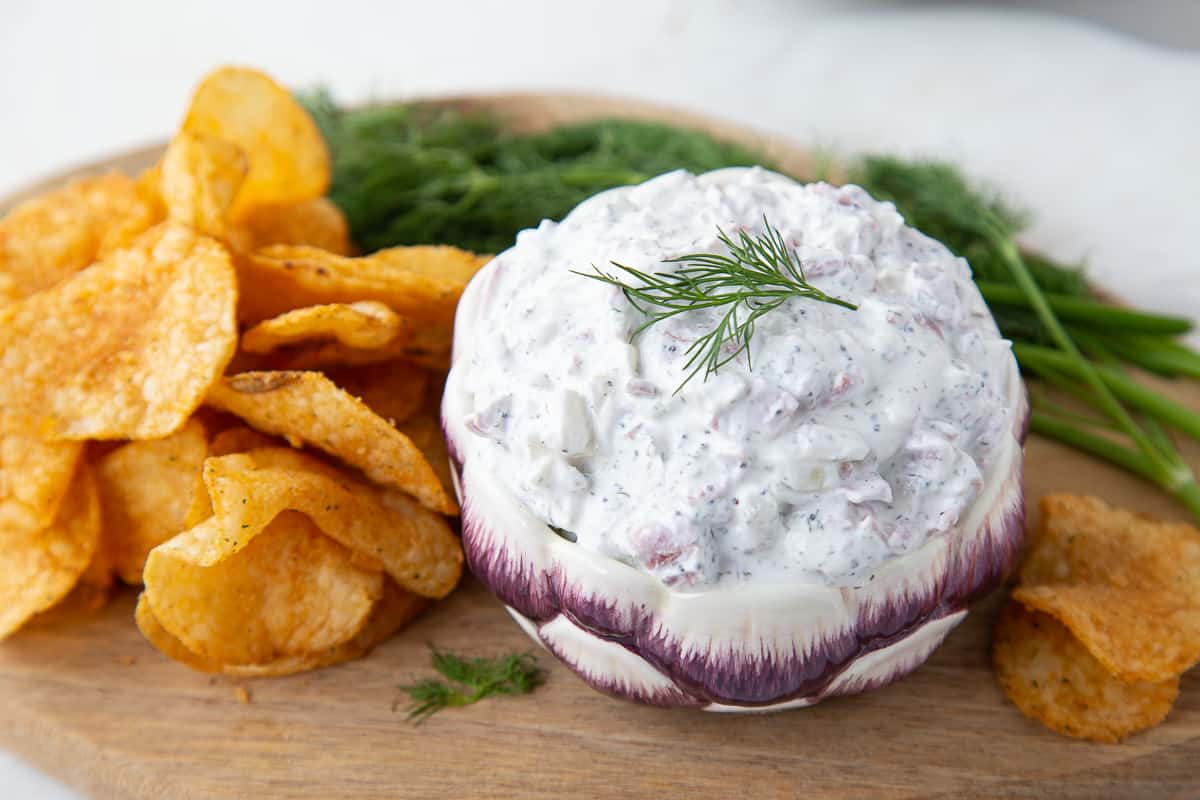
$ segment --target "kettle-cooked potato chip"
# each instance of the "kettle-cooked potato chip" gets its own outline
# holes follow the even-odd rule
[[[219,432],[213,438],[209,446],[209,456],[220,456],[246,452],[267,447],[280,447],[286,444],[281,439],[265,434],[242,425],[236,425]]]
[[[272,448],[206,460],[205,481],[213,504],[214,516],[231,542],[243,541],[242,532],[258,530],[283,510],[296,510],[309,516],[322,532],[359,554],[380,561],[390,576],[403,588],[426,597],[442,597],[453,589],[462,573],[461,545],[444,518],[422,507],[404,495],[381,491],[352,479],[334,467],[288,448]]]
[[[237,261],[239,279],[245,288],[238,316],[245,322],[254,323],[292,309],[313,305],[375,300],[406,316],[446,326],[451,326],[457,303],[471,275],[491,258],[446,246],[422,246],[390,248],[359,258],[347,258],[312,247],[275,245],[241,257]]]
[[[1113,676],[1059,623],[1048,615],[1026,609],[1016,602],[1011,602],[1002,613],[996,629],[993,656],[999,682],[1012,701],[1026,715],[1065,735],[1103,742],[1118,742],[1132,734],[1161,722],[1169,712],[1178,692],[1178,676],[1159,682],[1125,683]]]
[[[60,503],[72,481],[83,447],[80,442],[48,442],[8,421],[6,415],[0,415],[0,534],[4,530],[30,530],[44,528],[54,520]]]
[[[345,547],[321,533],[305,515],[283,511],[264,527],[239,530],[234,541],[220,519],[213,517],[151,550],[144,569],[145,593],[156,618],[168,632],[202,660],[228,664],[255,664],[336,647],[361,631],[383,590],[383,574],[356,567]]]
[[[169,145],[161,163],[160,191],[169,220],[188,226],[200,233],[223,239],[227,232],[227,219],[235,197],[247,175],[248,165],[245,153],[235,144],[221,139],[184,132],[178,134]]]
[[[330,178],[330,161],[322,135],[307,113],[286,90],[260,71],[237,67],[224,67],[209,74],[196,89],[182,126],[184,132],[221,139],[237,144],[248,156],[249,171],[235,201],[233,218],[255,207],[296,203],[317,198],[325,194]]]
[[[1184,672],[1200,660],[1200,531],[1186,524],[1158,522],[1109,506],[1097,498],[1050,494],[1042,499],[1042,528],[1031,545],[1020,573],[1021,584],[1012,596],[1029,608],[1047,613],[1062,622],[1110,672],[1125,681],[1165,681]]]
[[[120,446],[96,462],[95,470],[106,532],[105,543],[112,566],[124,583],[140,586],[146,558],[151,549],[201,521],[211,513],[207,493],[203,483],[202,468],[208,451],[206,431],[202,423],[192,417],[179,431],[165,438],[133,442]]]
[[[217,242],[173,223],[164,223],[143,234],[128,248],[112,252],[104,260],[51,289],[0,309],[0,346],[6,378],[0,382],[0,406],[38,433],[54,439],[157,438],[177,430],[196,408],[233,355],[237,339],[235,312],[237,287],[227,251]]]
[[[95,485],[86,463],[80,460],[69,488],[59,504],[56,517],[46,528],[34,529],[0,528],[0,640],[19,629],[30,617],[52,607],[69,594],[91,562],[100,534],[100,515]]]
[[[435,371],[449,371],[452,333],[448,327],[430,324],[421,324],[408,334],[383,347],[366,349],[353,347],[340,342],[298,346],[273,354],[271,362],[276,369],[301,370],[358,366],[401,361]]]
[[[343,390],[359,399],[377,415],[397,428],[423,408],[429,385],[429,375],[425,370],[404,362],[385,362],[365,366],[331,369],[326,372],[327,377]]]
[[[423,454],[447,492],[453,492],[453,480],[451,476],[449,455],[442,429],[438,411],[425,409],[399,424],[399,428]]]
[[[332,665],[359,658],[417,617],[428,605],[430,601],[399,588],[393,581],[385,578],[383,593],[365,624],[356,635],[336,647],[287,656],[260,664],[223,664],[213,661],[206,661],[191,651],[161,626],[154,613],[144,592],[139,598],[135,613],[135,620],[140,630],[153,645],[168,657],[204,672],[220,672],[233,677],[250,678],[279,677]]]
[[[369,300],[346,304],[340,303],[310,306],[293,310],[259,323],[242,335],[242,349],[248,352],[260,354],[296,344],[335,341],[352,348],[365,349],[383,348],[411,335],[413,324],[381,303]]]
[[[211,406],[234,414],[256,429],[283,437],[296,447],[306,444],[316,447],[360,469],[372,481],[410,493],[428,508],[445,513],[457,513],[457,505],[441,484],[424,456],[405,435],[399,432],[359,400],[339,388],[322,374],[313,372],[268,372],[242,373],[222,378],[211,390],[206,402]]]
[[[349,256],[353,251],[348,224],[340,209],[325,196],[285,206],[268,206],[250,209],[239,219],[239,226],[247,236],[246,251],[274,245],[299,245],[315,247],[338,255]]]
[[[20,205],[0,220],[0,306],[53,287],[90,264],[100,256],[124,246],[161,219],[157,210],[139,191],[134,181],[118,172],[76,180],[59,189],[36,197]]]

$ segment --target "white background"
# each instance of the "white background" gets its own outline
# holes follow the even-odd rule
[[[587,89],[638,96],[700,110],[842,151],[879,150],[953,158],[1038,214],[1029,241],[1063,258],[1087,258],[1092,276],[1139,304],[1196,316],[1200,303],[1200,262],[1194,242],[1200,231],[1200,52],[1154,47],[1066,18],[1028,12],[906,3],[745,0],[718,2],[611,0],[599,3],[509,1],[333,2],[47,2],[0,0],[0,195],[49,171],[167,136],[181,116],[190,88],[204,71],[227,61],[258,65],[292,86],[326,83],[344,100],[411,97],[446,92],[516,89]],[[0,797],[61,797],[64,791],[0,751]],[[1101,17],[1125,15],[1170,42],[1188,38],[1166,15],[1172,4],[1091,4]],[[1195,22],[1186,0],[1173,9]]]

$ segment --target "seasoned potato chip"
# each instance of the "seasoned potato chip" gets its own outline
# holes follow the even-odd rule
[[[220,432],[215,436],[209,446],[209,456],[219,456],[245,452],[266,447],[279,447],[285,444],[282,440],[259,432],[243,425],[237,425]]]
[[[385,347],[401,338],[408,339],[414,325],[379,302],[362,301],[348,304],[330,304],[304,307],[261,322],[243,334],[242,349],[251,353],[267,353],[279,348],[306,342],[336,341],[352,348],[370,349]]]
[[[221,670],[220,663],[207,661],[191,651],[177,638],[164,629],[150,606],[147,594],[144,590],[139,596],[135,610],[135,623],[145,638],[158,650],[173,660],[183,663],[197,670],[205,672],[217,672]]]
[[[424,410],[401,423],[399,428],[423,454],[447,492],[453,492],[453,481],[450,471],[449,456],[441,426],[438,411]]]
[[[283,676],[332,665],[359,658],[367,654],[376,646],[410,623],[428,606],[430,601],[399,588],[394,582],[385,579],[383,596],[377,604],[367,622],[353,638],[332,649],[287,658],[264,664],[227,666],[221,671],[233,677],[254,678]]]
[[[329,370],[326,374],[331,380],[345,391],[363,401],[371,410],[394,426],[398,426],[420,411],[424,404],[429,383],[429,375],[425,370],[404,362],[386,362],[378,364]]]
[[[401,587],[426,597],[442,597],[454,588],[461,574],[462,555],[460,543],[442,517],[420,506],[404,495],[381,491],[354,480],[332,466],[287,448],[271,448],[206,460],[205,481],[213,504],[214,516],[231,541],[244,540],[243,532],[259,529],[283,510],[290,509],[309,515],[321,531],[357,553],[379,560]]]
[[[114,583],[114,569],[107,539],[108,533],[103,520],[103,510],[101,507],[101,516],[100,531],[91,560],[81,575],[73,592],[82,606],[95,610],[107,605]]]
[[[321,533],[306,516],[283,511],[262,528],[240,530],[232,536],[216,516],[151,550],[144,572],[146,597],[157,619],[167,631],[203,660],[227,664],[255,664],[336,646],[350,639],[363,627],[382,592],[382,574],[355,567],[346,548]]]
[[[182,127],[183,132],[226,140],[239,146],[248,156],[249,171],[235,202],[234,217],[256,207],[303,202],[325,195],[330,179],[330,162],[323,138],[314,122],[288,91],[258,70],[226,66],[210,73],[196,89]]]
[[[0,383],[0,406],[49,439],[157,438],[177,430],[198,405],[235,351],[237,336],[234,314],[237,290],[228,254],[219,243],[172,223],[165,223],[143,234],[130,248],[117,251],[57,287],[0,309],[0,345],[6,376]]]
[[[219,238],[225,238],[228,213],[248,171],[247,155],[236,144],[212,137],[192,134],[185,131],[178,134],[167,148],[161,167],[160,189],[169,220],[188,226],[201,233]]]
[[[1050,494],[1042,499],[1043,527],[1031,546],[1013,597],[1028,607],[1050,614],[1064,624],[1110,672],[1125,681],[1164,681],[1187,670],[1200,659],[1200,531],[1186,524],[1157,522],[1109,506],[1097,498]]]
[[[352,638],[335,647],[312,652],[283,657],[266,663],[254,664],[223,664],[204,660],[186,648],[182,643],[163,628],[155,616],[144,592],[139,598],[135,614],[138,627],[150,642],[168,657],[204,672],[221,672],[234,677],[251,678],[278,677],[332,665],[361,657],[414,619],[430,602],[400,588],[391,580],[385,579],[383,593],[363,628]]]
[[[386,362],[402,361],[434,371],[445,371],[449,370],[452,334],[449,329],[438,325],[422,324],[416,326],[410,335],[398,338],[385,347],[366,349],[349,346],[339,342],[295,347],[280,353],[271,360],[274,367],[281,369],[319,369],[376,364]]]
[[[383,303],[403,315],[448,327],[452,324],[455,308],[467,282],[465,274],[474,272],[491,258],[448,247],[417,246],[392,248],[359,258],[348,258],[311,247],[275,245],[238,258],[239,278],[245,288],[238,314],[243,321],[252,323],[304,306],[374,300]],[[439,273],[434,267],[439,259],[445,263],[445,270]]]
[[[20,430],[0,415],[0,536],[4,530],[35,530],[49,526],[57,514],[59,504],[72,481],[82,450],[82,442],[47,442],[25,430]]]
[[[156,208],[143,197],[134,181],[123,175],[112,173],[101,176],[79,179],[58,190],[41,195],[17,207],[0,221],[0,305],[49,289],[90,264],[100,256],[126,245],[160,219]]]
[[[1125,683],[1114,677],[1060,624],[1048,615],[1026,609],[1012,601],[1002,613],[996,629],[993,656],[999,682],[1009,697],[1024,714],[1065,735],[1102,742],[1116,742],[1161,722],[1170,710],[1178,691],[1178,677],[1159,682]]]
[[[353,251],[348,224],[340,209],[325,196],[287,206],[272,206],[249,209],[240,220],[239,226],[246,234],[247,242],[246,251],[274,245],[299,245],[315,247],[339,255],[349,256]]]
[[[308,444],[319,448],[360,469],[373,481],[411,493],[429,508],[445,513],[457,513],[457,505],[440,483],[423,455],[406,436],[395,429],[360,401],[340,389],[322,374],[313,372],[249,372],[223,378],[211,390],[207,400],[209,405],[236,415],[256,429],[284,437],[295,447]]]
[[[146,557],[151,549],[203,520],[211,513],[202,475],[202,467],[208,451],[206,430],[194,417],[175,433],[165,438],[134,442],[121,446],[102,458],[95,469],[106,533],[106,544],[112,565],[122,580],[131,585],[140,585]]]
[[[100,533],[100,516],[95,485],[86,463],[80,460],[66,494],[58,505],[57,515],[48,527],[37,529],[0,528],[0,640],[19,629],[30,617],[52,607],[69,594],[91,561]]]
[[[405,272],[426,277],[441,282],[466,285],[480,269],[492,259],[491,255],[479,255],[447,245],[422,245],[386,248],[373,254],[377,261]]]

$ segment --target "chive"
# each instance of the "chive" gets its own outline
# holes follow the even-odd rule
[[[1051,438],[1085,451],[1130,472],[1134,473],[1153,483],[1158,483],[1156,474],[1142,454],[1133,448],[1122,445],[1102,435],[1090,432],[1056,419],[1047,413],[1036,410],[1031,413],[1030,422],[1030,431]]]
[[[1186,377],[1200,379],[1200,354],[1175,341],[1163,337],[1125,333],[1120,335],[1100,334],[1104,345],[1115,354],[1134,365],[1151,372],[1167,377]]]
[[[1177,335],[1191,331],[1194,325],[1187,319],[1127,309],[1089,299],[1050,293],[1044,293],[1049,306],[1061,320],[1102,327],[1109,331],[1116,329],[1148,333]],[[1029,302],[1019,287],[984,281],[977,281],[978,288],[989,305],[1029,307]]]
[[[1037,434],[1063,443],[1106,461],[1120,468],[1137,475],[1149,482],[1168,491],[1197,518],[1200,518],[1200,485],[1193,481],[1171,486],[1164,485],[1161,471],[1141,452],[1113,441],[1105,436],[1093,433],[1055,419],[1050,415],[1034,410],[1030,419],[1030,430]]]
[[[1200,439],[1200,414],[1177,402],[1136,382],[1125,374],[1109,366],[1100,365],[1093,367],[1102,380],[1104,386],[1121,400],[1190,436]],[[1049,348],[1014,342],[1013,349],[1020,363],[1042,376],[1058,373],[1077,379],[1083,379],[1083,369],[1067,355]],[[1095,404],[1095,396],[1088,398]]]

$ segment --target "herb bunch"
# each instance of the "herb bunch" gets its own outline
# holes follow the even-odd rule
[[[442,709],[469,705],[491,696],[527,694],[543,682],[545,674],[531,653],[512,654],[494,658],[466,658],[434,648],[431,655],[432,668],[447,680],[431,678],[400,688],[411,698],[407,717],[418,725]]]
[[[687,373],[676,392],[702,371],[705,379],[744,353],[751,367],[750,345],[758,320],[792,298],[807,298],[855,310],[855,304],[826,294],[807,282],[799,256],[764,216],[764,233],[752,237],[745,229],[739,230],[736,241],[718,226],[718,238],[729,254],[698,253],[667,259],[662,263],[683,265],[676,271],[650,273],[612,261],[612,265],[640,283],[635,285],[593,266],[594,273],[575,273],[620,288],[631,304],[648,318],[630,334],[634,339],[647,328],[683,313],[706,309],[725,309],[714,328],[691,343],[685,352]]]
[[[700,133],[651,122],[613,119],[570,125],[535,134],[517,134],[506,131],[502,121],[488,114],[409,104],[383,105],[351,110],[339,109],[328,93],[320,90],[300,96],[326,138],[334,163],[330,197],[346,214],[355,241],[366,252],[399,244],[451,244],[478,252],[498,252],[509,247],[518,231],[538,225],[543,219],[560,219],[577,204],[601,190],[643,181],[674,168],[702,172],[722,167],[759,163],[756,152]]]

